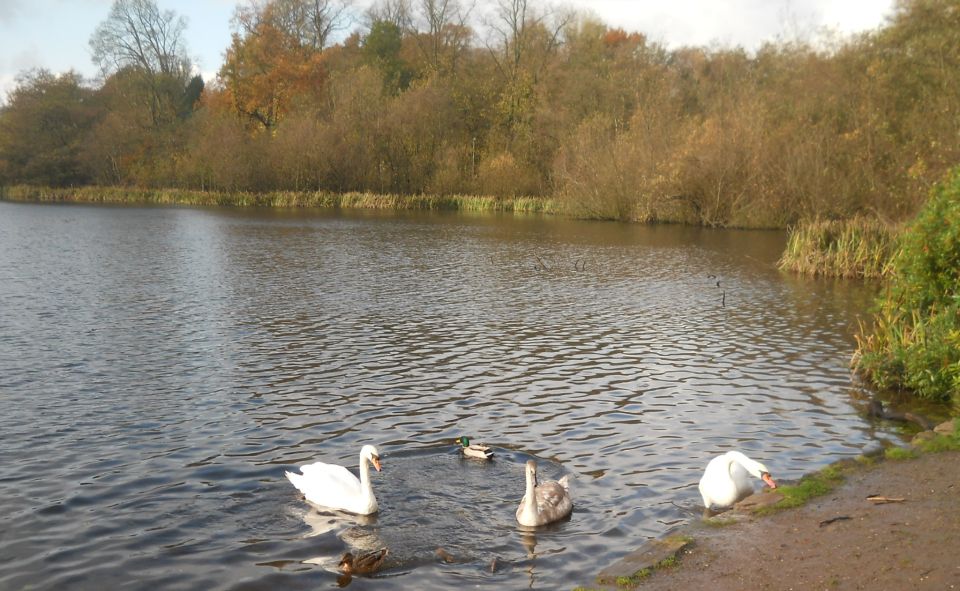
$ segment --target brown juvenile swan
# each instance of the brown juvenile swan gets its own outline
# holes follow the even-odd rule
[[[536,464],[532,459],[526,462],[526,491],[516,512],[516,519],[523,526],[537,526],[547,524],[564,518],[572,512],[573,504],[569,492],[568,475],[557,481],[551,481],[540,484],[537,483],[537,471]]]

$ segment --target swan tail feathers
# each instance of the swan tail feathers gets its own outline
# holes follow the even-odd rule
[[[303,490],[303,481],[304,477],[303,475],[288,471],[286,471],[285,474],[286,476],[295,487],[302,492]]]
[[[565,475],[559,479],[558,482],[563,488],[564,489],[568,492],[570,491],[570,484],[569,475]]]

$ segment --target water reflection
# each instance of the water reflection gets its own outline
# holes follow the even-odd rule
[[[639,541],[668,531],[699,512],[696,484],[708,457],[736,446],[788,480],[876,444],[890,433],[861,419],[849,373],[850,329],[871,293],[854,283],[798,280],[772,268],[785,240],[782,234],[490,216],[37,206],[0,203],[0,381],[6,409],[0,416],[0,511],[11,517],[0,545],[0,587],[102,588],[105,584],[224,589],[332,586],[337,576],[325,561],[354,548],[387,546],[391,562],[375,581],[354,577],[352,589],[551,588],[589,584],[595,571],[628,551]],[[282,472],[316,459],[352,466],[361,444],[375,441],[388,466],[374,484],[381,512],[369,523],[320,513],[302,501]],[[520,532],[513,516],[524,490],[523,464],[535,458],[544,479],[575,475],[571,520],[534,532]],[[463,434],[496,447],[492,462],[464,460],[450,441]],[[436,555],[439,547],[456,559],[449,563]]]

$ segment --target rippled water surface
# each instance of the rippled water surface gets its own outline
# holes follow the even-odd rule
[[[0,516],[0,588],[101,589],[118,587],[218,589],[329,588],[338,585],[333,567],[345,550],[388,546],[390,559],[379,576],[348,581],[354,589],[562,589],[591,583],[596,572],[648,539],[699,516],[697,481],[710,455],[735,447],[762,461],[781,479],[792,479],[842,456],[860,453],[884,436],[858,416],[848,364],[852,328],[871,295],[857,284],[801,280],[780,274],[772,267],[784,244],[783,234],[486,216],[89,207],[0,203]],[[369,441],[380,448],[385,470],[372,476],[381,510],[377,517],[358,519],[322,513],[306,505],[282,474],[300,464],[323,459],[356,468],[358,448]],[[523,491],[523,463],[532,457],[547,478],[571,474],[576,508],[570,520],[533,533],[521,531],[512,517]],[[449,442],[461,433],[492,445],[498,455],[488,464],[461,459]],[[450,564],[437,558],[438,546],[454,558]]]

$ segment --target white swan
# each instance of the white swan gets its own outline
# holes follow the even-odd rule
[[[730,507],[738,501],[753,493],[753,488],[749,479],[750,475],[760,479],[773,489],[777,486],[766,467],[762,464],[737,451],[730,451],[711,460],[708,464],[699,484],[699,490],[702,496],[704,505],[708,509],[712,506],[723,508]]]
[[[378,511],[378,504],[373,492],[369,476],[369,464],[373,464],[377,471],[382,470],[378,450],[372,445],[364,445],[360,451],[359,462],[359,479],[343,466],[318,462],[300,467],[302,474],[287,471],[286,476],[297,489],[305,496],[306,500],[317,505],[363,515],[369,515]]]
[[[571,513],[573,506],[572,500],[569,494],[569,485],[568,476],[564,476],[558,481],[551,481],[540,484],[537,483],[537,472],[536,463],[530,459],[526,464],[526,491],[516,512],[516,519],[523,526],[539,526],[562,519]]]

